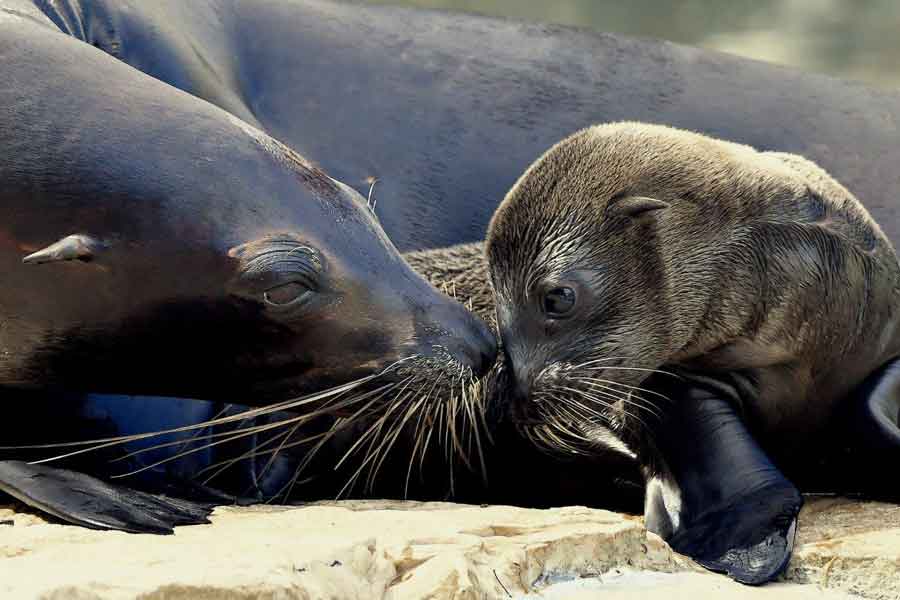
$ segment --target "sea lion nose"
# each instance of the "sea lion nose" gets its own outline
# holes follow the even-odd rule
[[[498,350],[496,338],[494,334],[488,326],[479,318],[472,316],[471,321],[472,330],[468,353],[470,360],[469,365],[473,372],[473,376],[480,377],[485,376],[493,366],[496,360]]]
[[[436,340],[439,346],[448,351],[455,361],[471,370],[473,376],[479,378],[487,374],[496,361],[497,353],[497,343],[495,335],[485,322],[453,300],[432,314],[440,324],[439,328],[443,333],[440,340]]]

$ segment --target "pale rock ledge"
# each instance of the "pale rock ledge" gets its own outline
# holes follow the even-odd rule
[[[900,506],[829,499],[810,501],[801,519],[801,537],[786,582],[757,588],[746,587],[705,572],[644,530],[641,519],[582,507],[536,510],[499,506],[482,507],[441,503],[354,501],[287,507],[219,508],[211,525],[179,528],[173,536],[155,536],[93,531],[48,523],[33,515],[0,508],[0,519],[14,522],[0,527],[0,598],[181,600],[306,599],[355,600],[541,598],[574,600],[579,598],[630,599],[798,599],[830,600],[856,598],[900,600]]]

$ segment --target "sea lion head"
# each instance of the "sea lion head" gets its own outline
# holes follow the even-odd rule
[[[312,390],[390,369],[383,378],[390,379],[420,371],[432,371],[434,375],[481,377],[494,362],[497,342],[487,325],[456,301],[442,293],[409,266],[385,234],[363,198],[350,187],[336,181],[328,191],[334,204],[344,206],[339,225],[327,224],[266,233],[227,250],[235,270],[227,286],[230,298],[254,310],[269,326],[282,330],[283,342],[271,343],[244,359],[246,365],[258,362],[264,371],[280,364],[303,366],[304,377],[313,379]],[[334,216],[333,207],[324,213],[326,220]]]
[[[494,361],[496,342],[486,325],[422,278],[402,258],[359,193],[333,179],[292,150],[244,122],[216,120],[204,137],[174,153],[164,148],[145,147],[143,165],[154,164],[157,172],[109,160],[73,158],[72,183],[35,193],[29,209],[15,212],[5,227],[1,260],[15,282],[0,297],[3,313],[12,317],[4,332],[6,358],[0,362],[0,379],[8,385],[123,394],[152,394],[259,404],[288,398],[384,372],[386,378],[397,377],[399,363],[409,372],[479,377]],[[103,168],[117,176],[96,178],[95,170]]]
[[[630,122],[588,128],[557,144],[531,166],[508,193],[492,219],[486,242],[501,342],[504,349],[513,404],[518,411],[569,422],[601,422],[617,426],[647,414],[653,399],[642,398],[644,379],[663,367],[728,343],[754,324],[761,271],[752,266],[762,246],[752,241],[748,225],[768,213],[768,207],[794,199],[798,215],[781,214],[789,218],[812,217],[821,208],[808,198],[808,189],[774,165],[758,169],[751,167],[764,159],[753,149],[663,127]]]

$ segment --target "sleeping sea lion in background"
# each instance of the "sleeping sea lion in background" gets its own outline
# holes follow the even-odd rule
[[[900,94],[716,52],[659,41],[558,26],[437,11],[318,0],[77,0],[0,0],[0,9],[47,24],[45,29],[32,28],[29,35],[53,38],[61,31],[147,74],[225,109],[314,161],[335,178],[367,195],[374,178],[379,221],[401,252],[483,240],[490,217],[503,196],[534,158],[563,137],[594,123],[622,120],[650,121],[689,129],[762,148],[796,153],[811,158],[864,198],[900,198],[900,182],[892,174],[900,159],[897,124],[900,120]],[[48,83],[37,69],[32,73],[32,95],[65,93],[77,71]],[[885,204],[894,220],[883,220],[890,234],[900,230],[897,207]]]
[[[757,151],[750,147],[661,126],[627,122],[590,127],[558,143],[533,164],[512,188],[491,220],[487,248],[511,408],[529,437],[564,451],[591,452],[591,447],[617,447],[640,460],[647,480],[645,511],[647,527],[699,562],[745,583],[763,583],[780,574],[790,557],[801,497],[791,478],[816,487],[889,496],[900,490],[884,467],[900,460],[900,267],[891,242],[861,202],[813,162],[792,154]],[[814,479],[824,456],[840,462],[845,450],[872,453]]]

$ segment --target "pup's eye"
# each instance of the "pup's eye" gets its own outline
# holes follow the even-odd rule
[[[554,318],[561,318],[565,316],[574,309],[576,302],[576,294],[573,288],[567,287],[558,287],[549,290],[544,294],[543,303],[543,310],[547,317]]]
[[[298,282],[290,282],[269,289],[263,293],[265,302],[271,305],[281,307],[297,303],[301,301],[308,296],[311,292],[310,288]]]

